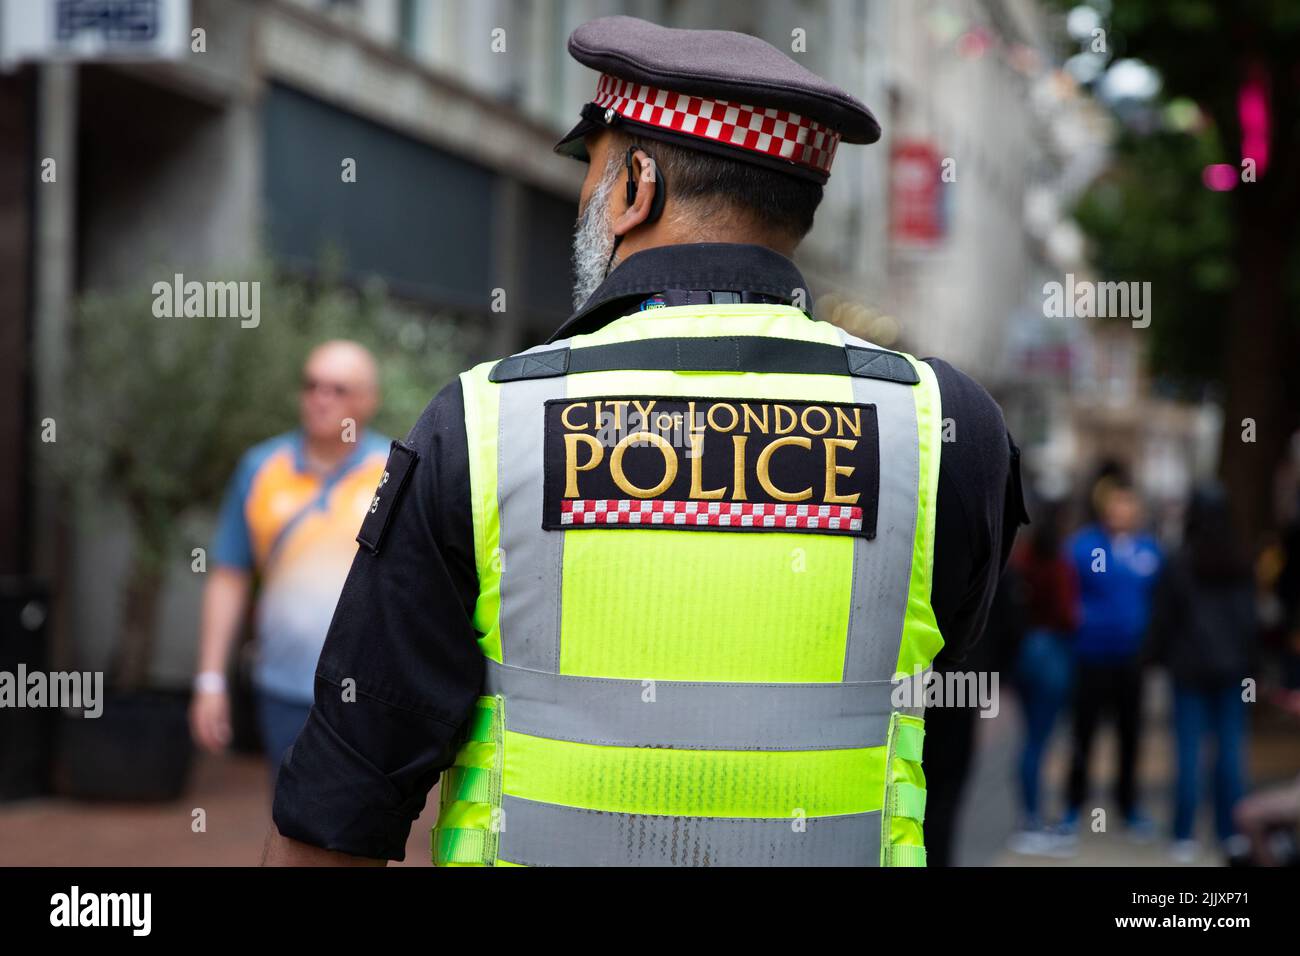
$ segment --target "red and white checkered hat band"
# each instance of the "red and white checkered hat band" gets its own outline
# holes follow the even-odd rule
[[[604,73],[599,79],[594,103],[602,109],[610,109],[627,119],[789,161],[828,174],[841,136],[837,133],[810,119],[788,111],[746,105],[677,93],[631,82]]]
[[[863,513],[861,507],[818,504],[750,503],[711,502],[691,500],[566,499],[561,502],[560,524],[565,525],[642,525],[726,527],[843,531],[861,531]]]

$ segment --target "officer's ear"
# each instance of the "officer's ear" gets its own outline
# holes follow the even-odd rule
[[[661,175],[657,169],[654,159],[641,149],[633,148],[628,151],[628,177],[624,194],[620,196],[627,204],[626,208],[616,216],[613,226],[614,236],[624,236],[638,226],[655,221],[662,210],[662,198],[656,203],[657,193],[662,195]]]

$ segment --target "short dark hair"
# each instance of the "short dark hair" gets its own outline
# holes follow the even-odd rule
[[[823,197],[823,184],[754,164],[655,140],[638,140],[632,134],[620,131],[616,140],[617,149],[611,157],[621,163],[628,146],[638,145],[663,169],[671,200],[701,205],[708,211],[734,210],[752,218],[756,225],[790,235],[796,240],[802,239],[812,228],[815,212]]]

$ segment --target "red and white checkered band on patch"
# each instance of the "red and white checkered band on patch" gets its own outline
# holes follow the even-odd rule
[[[705,99],[634,83],[604,73],[599,79],[594,103],[602,109],[612,109],[627,119],[779,158],[828,174],[841,137],[838,133],[810,119],[788,111],[744,105],[727,101]]]
[[[585,499],[566,499],[561,502],[561,525],[612,525],[752,527],[778,530],[787,528],[809,530],[860,531],[862,527],[862,508],[855,506],[815,504],[748,503],[685,500]]]

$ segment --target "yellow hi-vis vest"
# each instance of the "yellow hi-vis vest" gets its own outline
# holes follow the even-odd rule
[[[486,681],[455,763],[442,777],[439,821],[432,834],[434,861],[446,865],[923,865],[922,684],[942,641],[929,601],[942,411],[932,369],[904,354],[881,350],[790,307],[745,304],[671,307],[630,314],[599,329],[463,373],[479,595],[473,618],[487,666]]]

